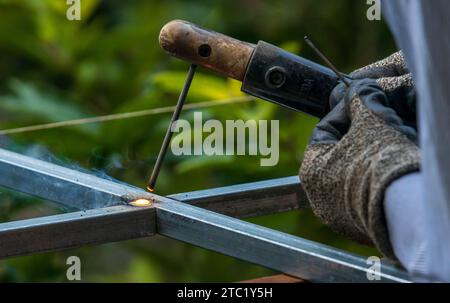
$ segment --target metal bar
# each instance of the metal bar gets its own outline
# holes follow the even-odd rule
[[[297,277],[316,282],[368,282],[367,275],[369,267],[366,263],[366,259],[328,246],[290,235],[209,211],[171,200],[166,199],[162,202],[154,205],[157,210],[157,232],[162,235],[205,248],[230,256],[254,263]],[[394,267],[385,264],[381,265],[381,282],[405,282],[409,281],[407,274]]]
[[[125,197],[144,197],[156,199],[152,209],[156,210],[156,233],[257,264],[291,275],[312,281],[331,282],[367,282],[366,276],[368,269],[365,259],[327,246],[232,218],[167,198],[149,194],[142,190],[122,184],[107,180],[12,153],[0,150],[0,184],[55,201],[70,204],[69,198],[78,200],[91,199],[97,195],[103,199],[98,201],[110,203],[112,201],[123,203]],[[56,221],[55,217],[41,218],[18,222],[0,224],[0,255],[2,254],[4,241],[10,249],[9,255],[30,254],[35,247],[40,251],[94,242],[103,238],[107,241],[115,241],[116,224],[103,224],[104,228],[93,239],[88,235],[89,226],[75,234],[67,227],[66,238],[61,236],[53,238],[45,236],[48,225],[53,225],[56,230],[55,221],[66,226],[81,218],[66,220],[60,215]],[[381,281],[402,282],[408,281],[407,274],[389,265],[383,264],[381,270]],[[142,226],[139,220],[125,218],[121,225],[125,230],[129,228],[134,230],[133,235],[147,235],[152,233],[148,225]],[[31,242],[39,242],[39,237],[53,243],[45,248]],[[64,186],[77,188],[68,196],[65,192]],[[149,212],[149,208],[134,208],[135,213]],[[147,218],[150,222],[155,219],[150,213]],[[124,207],[123,212],[127,211],[130,207]],[[122,210],[115,214],[120,217]],[[91,223],[97,221],[93,217]],[[22,251],[23,245],[27,248]],[[123,232],[124,238],[127,232]]]
[[[297,209],[309,207],[309,202],[305,193],[301,186],[298,176],[287,177],[250,183],[184,193],[167,196],[169,198],[180,201],[206,209],[237,218],[246,218],[290,211]]]
[[[2,149],[0,149],[0,185],[28,194],[61,204],[68,208],[83,210],[116,205],[124,204],[133,198],[142,197],[152,197],[152,195],[129,185],[125,186],[116,181],[107,180],[99,177],[29,157]]]
[[[27,255],[40,252],[64,249],[86,245],[105,243],[144,237],[154,235],[156,230],[155,217],[155,208],[139,208],[128,206],[115,206],[111,207],[77,212],[31,219],[0,224],[0,258]]]
[[[133,198],[144,197],[152,197],[154,196],[130,185],[124,186],[116,181],[107,180],[102,178],[8,151],[0,148],[0,185],[61,204],[68,208],[84,210],[123,204]],[[299,208],[305,207],[309,205],[305,194],[300,185],[298,177],[290,177],[219,188],[172,195],[170,198],[235,217],[243,218],[293,210]]]

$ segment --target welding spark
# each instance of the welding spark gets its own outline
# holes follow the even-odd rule
[[[130,202],[129,204],[133,206],[140,207],[150,206],[151,205],[153,201],[148,199],[142,198],[138,198],[140,199],[136,199]]]

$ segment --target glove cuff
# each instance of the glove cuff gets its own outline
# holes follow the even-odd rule
[[[396,259],[390,240],[389,233],[385,216],[384,205],[384,194],[389,186],[396,180],[408,174],[416,172],[420,170],[420,153],[418,148],[407,141],[407,144],[398,142],[400,143],[388,146],[380,152],[380,157],[375,161],[377,163],[370,174],[371,181],[370,184],[370,194],[368,208],[367,226],[368,233],[373,243],[384,256],[392,259]]]

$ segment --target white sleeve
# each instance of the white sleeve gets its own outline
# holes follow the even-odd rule
[[[417,263],[422,274],[429,278],[449,281],[450,273],[450,84],[450,10],[450,1],[444,0],[423,1],[419,0],[383,1],[383,13],[386,18],[399,46],[403,51],[409,68],[413,75],[418,97],[418,115],[422,161],[421,174],[403,178],[392,184],[385,195],[385,212],[395,253],[409,270],[409,264]],[[420,195],[413,194],[420,190]]]
[[[424,264],[424,255],[429,251],[427,240],[427,234],[436,230],[443,232],[438,221],[434,226],[430,226],[425,223],[424,214],[428,212],[428,208],[425,202],[424,196],[422,174],[420,173],[414,173],[405,176],[397,180],[390,185],[386,191],[385,195],[384,206],[386,220],[389,232],[389,237],[395,253],[400,262],[416,281],[435,281],[450,282],[450,272],[445,271],[437,262],[432,264]]]

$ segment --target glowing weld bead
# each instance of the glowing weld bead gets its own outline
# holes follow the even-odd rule
[[[152,205],[153,201],[148,199],[143,198],[139,198],[134,200],[129,203],[130,205],[138,207],[144,207]]]

